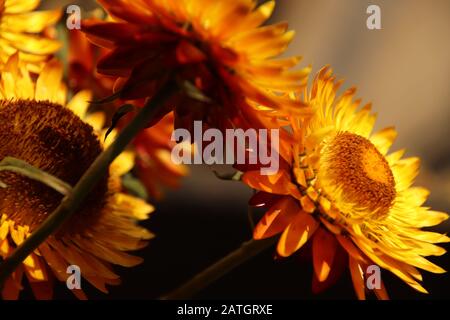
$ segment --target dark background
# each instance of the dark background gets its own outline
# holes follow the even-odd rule
[[[287,20],[298,33],[289,53],[304,55],[304,65],[312,63],[314,72],[326,64],[331,64],[338,76],[346,79],[347,86],[357,84],[364,101],[374,101],[374,109],[379,112],[378,128],[395,124],[400,134],[394,149],[406,147],[409,155],[421,156],[423,162],[418,184],[430,188],[432,193],[429,203],[434,209],[448,212],[450,208],[450,155],[449,138],[450,100],[448,88],[450,69],[449,54],[450,0],[419,0],[369,1],[361,0],[279,0],[274,21]],[[109,295],[101,294],[83,281],[83,287],[91,299],[153,299],[170,291],[237,247],[251,236],[246,203],[252,192],[238,183],[219,181],[208,167],[191,167],[191,175],[185,179],[180,190],[168,192],[163,200],[156,204],[157,210],[145,225],[157,235],[147,248],[138,253],[145,258],[145,263],[132,269],[117,268],[124,282],[121,286],[111,288]],[[312,263],[297,256],[284,260],[274,260],[272,249],[250,261],[195,296],[200,299],[268,298],[272,299],[355,299],[348,270],[337,284],[324,294],[316,295],[311,294]],[[387,271],[383,271],[383,278],[391,297],[395,299],[429,299],[450,298],[450,278],[448,274],[435,275],[424,272],[424,283],[431,295],[417,293]],[[382,30],[370,31],[366,28],[366,9],[369,4],[378,4],[382,11]],[[57,286],[56,298],[73,299],[63,283]],[[450,254],[433,260],[446,269],[450,268]],[[44,7],[73,3],[77,1],[44,1]],[[78,1],[85,10],[95,7],[92,1]],[[441,231],[449,231],[450,227],[446,224],[439,227]]]

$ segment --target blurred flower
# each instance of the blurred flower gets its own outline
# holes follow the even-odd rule
[[[124,252],[142,248],[153,235],[145,229],[136,225],[137,220],[146,220],[153,207],[141,200],[121,192],[120,177],[133,167],[134,154],[125,151],[111,165],[109,175],[96,185],[83,206],[58,232],[52,235],[32,254],[25,259],[23,263],[6,282],[2,294],[5,299],[17,299],[24,274],[27,278],[37,299],[47,299],[52,297],[52,279],[67,281],[67,268],[70,264],[80,266],[82,276],[92,285],[103,292],[107,293],[106,284],[119,284],[121,278],[113,272],[112,264],[131,267],[141,263],[142,259]],[[66,106],[65,88],[62,82],[62,67],[55,59],[47,63],[36,81],[32,81],[28,72],[15,54],[7,62],[0,78],[0,158],[9,156],[24,160],[72,185],[76,184],[82,175],[102,151],[103,147],[97,133],[103,126],[103,116],[99,113],[86,115],[90,94],[86,91],[79,92]],[[0,172],[0,180],[8,186],[0,190],[0,256],[5,258],[31,234],[61,202],[62,195],[38,182],[10,172]],[[82,290],[72,290],[77,297],[86,298]]]
[[[315,291],[323,290],[335,277],[334,272],[339,269],[335,262],[342,259],[335,255],[344,248],[348,255],[348,263],[357,297],[361,299],[365,298],[365,275],[368,265],[375,264],[392,272],[418,291],[427,292],[419,283],[423,278],[416,267],[434,273],[444,273],[443,269],[423,258],[427,256],[439,256],[445,253],[444,249],[433,244],[450,241],[445,235],[419,229],[434,226],[447,219],[449,215],[422,207],[429,193],[426,189],[412,186],[419,169],[419,158],[402,158],[404,150],[387,154],[397,134],[393,128],[388,128],[372,134],[376,116],[371,113],[371,106],[367,105],[357,112],[360,101],[353,101],[355,89],[348,90],[340,98],[335,97],[340,83],[331,76],[331,70],[324,67],[317,76],[310,92],[305,94],[307,101],[315,111],[314,116],[308,120],[292,118],[292,132],[287,130],[281,144],[280,153],[283,159],[278,173],[271,176],[262,176],[258,170],[245,172],[242,180],[249,186],[260,191],[249,201],[253,205],[267,207],[268,211],[254,230],[254,239],[262,239],[282,233],[277,246],[278,255],[288,257],[298,250],[311,238],[315,276],[313,283]],[[383,284],[375,293],[380,299],[388,298]]]
[[[44,35],[45,31],[59,20],[61,14],[61,10],[43,11],[34,12],[33,10],[39,5],[40,0],[0,0],[0,67],[7,61],[8,57],[16,52],[20,52],[20,57],[23,61],[27,61],[31,70],[38,71],[45,61],[48,60],[48,56],[56,52],[60,47],[60,43]]]
[[[160,110],[157,120],[170,111],[175,110],[175,126],[192,129],[194,120],[201,120],[211,126],[222,129],[235,126],[246,127],[260,127],[272,123],[278,117],[282,118],[291,113],[302,114],[310,112],[302,102],[289,99],[282,93],[299,88],[306,83],[309,67],[295,72],[290,70],[299,63],[299,58],[272,59],[284,53],[295,32],[287,31],[288,25],[284,23],[260,27],[270,17],[276,2],[271,1],[257,7],[257,0],[189,0],[171,1],[141,0],[110,0],[100,2],[116,22],[84,21],[84,30],[94,43],[111,50],[98,64],[98,72],[117,77],[116,90],[124,100],[152,97],[171,77],[175,77],[184,89]]]
[[[175,142],[170,140],[173,130],[173,113],[169,113],[154,126],[141,132],[134,141],[136,157],[137,174],[151,196],[157,199],[161,198],[163,188],[168,187],[174,189],[180,187],[180,179],[189,173],[187,166],[174,164],[171,158],[171,152]]]
[[[136,156],[136,174],[145,186],[147,191],[151,197],[158,199],[162,197],[164,187],[177,188],[180,183],[180,179],[188,174],[188,168],[184,165],[177,165],[172,162],[170,158],[172,148],[175,144],[171,140],[171,136],[174,129],[174,120],[173,111],[161,119],[156,125],[151,128],[144,130],[134,139],[133,144]],[[88,41],[85,34],[76,30],[72,30],[69,35],[70,39],[69,64],[70,69],[69,73],[70,85],[75,92],[82,90],[88,89],[92,90],[96,99],[106,96],[111,94],[114,82],[110,77],[97,73],[95,69],[95,65],[99,58],[105,55],[105,49],[99,48]],[[123,101],[116,101],[108,108],[101,109],[111,114],[126,102]],[[133,118],[128,116],[119,123],[118,130]],[[134,104],[143,106],[141,102],[134,101]]]
[[[75,29],[68,32],[69,42],[69,74],[69,88],[75,92],[88,89],[92,92],[95,99],[99,99],[111,94],[114,84],[114,78],[99,74],[96,69],[96,65],[100,58],[104,56],[107,52],[107,50],[94,45],[88,41],[85,34],[78,30]]]

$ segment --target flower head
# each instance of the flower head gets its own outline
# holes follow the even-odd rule
[[[174,118],[173,111],[165,116],[157,123],[152,127],[144,130],[134,139],[133,144],[136,157],[136,163],[135,172],[145,186],[148,193],[152,198],[158,199],[163,196],[163,191],[166,187],[175,188],[179,186],[181,178],[187,175],[188,171],[186,166],[175,164],[170,160],[171,152],[174,142],[171,141],[171,137],[174,127]],[[100,74],[95,71],[94,65],[99,57],[105,56],[105,50],[97,47],[88,41],[85,34],[79,31],[74,30],[70,32],[69,71],[70,86],[76,92],[88,89],[93,91],[94,99],[99,99],[110,94],[113,89],[114,82],[110,77]],[[111,104],[102,108],[106,115],[109,113],[111,119],[114,111],[126,102],[120,100],[116,100]],[[120,131],[122,127],[133,118],[127,115],[125,118],[121,120],[117,129]],[[133,104],[142,105],[142,102],[133,101]]]
[[[314,110],[314,114],[309,120],[293,118],[290,132],[286,131],[279,151],[283,159],[280,171],[272,176],[261,176],[259,171],[247,171],[242,178],[246,184],[260,191],[251,199],[251,204],[267,207],[268,211],[256,227],[254,233],[254,239],[266,238],[281,233],[277,248],[278,255],[288,257],[301,248],[308,240],[312,238],[313,260],[315,273],[314,285],[317,292],[334,278],[333,271],[340,269],[334,264],[340,260],[336,255],[346,251],[348,255],[348,264],[358,298],[365,298],[365,273],[369,265],[376,264],[392,272],[418,291],[426,292],[419,282],[423,279],[417,268],[436,273],[443,273],[443,269],[423,257],[444,255],[445,250],[434,243],[449,242],[447,236],[420,229],[436,225],[448,218],[447,214],[431,210],[423,205],[429,193],[427,189],[412,186],[419,169],[419,158],[403,158],[404,151],[388,152],[397,134],[393,128],[388,128],[372,134],[376,116],[372,114],[370,104],[358,109],[360,101],[353,101],[355,89],[348,90],[338,99],[336,93],[341,83],[336,81],[327,67],[319,72],[310,91],[305,93],[305,98]],[[383,285],[375,291],[379,298],[386,298],[387,294]]]
[[[69,80],[69,87],[72,91],[77,92],[88,89],[93,93],[94,99],[99,99],[111,94],[115,80],[113,77],[102,75],[97,72],[95,66],[99,59],[105,56],[107,52],[105,48],[100,48],[89,42],[85,34],[80,31],[75,29],[70,31],[68,34],[69,40],[69,49],[68,56],[69,70],[68,74]]]
[[[0,43],[1,47],[0,54],[0,66],[5,64],[9,56],[18,51],[22,60],[29,62],[28,66],[34,71],[37,71],[48,58],[48,56],[56,52],[60,47],[60,43],[44,35],[45,31],[59,20],[61,14],[60,10],[44,11],[33,11],[39,4],[41,0],[23,0],[19,1],[11,0],[0,0]]]
[[[299,57],[280,59],[274,59],[284,52],[295,34],[287,30],[287,23],[261,26],[270,16],[274,8],[274,0],[257,7],[256,0],[192,0],[170,1],[140,0],[99,1],[116,22],[85,21],[84,30],[94,43],[110,49],[109,53],[98,64],[98,72],[118,77],[117,87],[122,98],[131,99],[150,97],[170,78],[175,78],[184,89],[160,111],[160,116],[174,109],[177,127],[191,128],[194,120],[201,120],[211,126],[223,129],[234,126],[249,127],[259,127],[272,122],[277,118],[282,118],[291,113],[302,114],[310,112],[303,103],[286,98],[283,93],[305,86],[309,68],[296,71],[290,71],[299,61]]]
[[[137,220],[145,220],[153,208],[141,200],[121,192],[120,177],[134,166],[134,155],[128,151],[121,154],[112,164],[108,175],[97,184],[81,208],[56,233],[52,235],[31,254],[6,282],[2,294],[5,299],[17,299],[20,290],[22,279],[25,274],[37,298],[51,298],[53,277],[64,282],[68,278],[67,268],[70,264],[79,266],[85,279],[102,292],[107,292],[105,285],[120,283],[120,278],[112,269],[113,264],[130,267],[140,263],[142,259],[124,252],[143,248],[152,236],[147,230],[136,225]],[[25,161],[55,176],[72,185],[76,184],[83,174],[104,148],[97,135],[103,127],[103,117],[101,113],[86,114],[90,94],[86,91],[79,92],[69,103],[65,104],[65,89],[62,83],[62,67],[55,59],[46,64],[36,81],[32,81],[26,68],[15,53],[7,62],[0,78],[0,122],[1,134],[0,158],[11,156]],[[0,189],[0,257],[5,258],[31,234],[62,201],[62,195],[38,182],[14,173],[1,171],[0,180],[8,187]],[[72,290],[80,298],[86,298],[82,290]]]

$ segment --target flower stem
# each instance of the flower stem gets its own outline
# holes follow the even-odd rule
[[[206,269],[194,277],[185,284],[159,299],[163,300],[178,300],[189,299],[199,292],[237,267],[275,244],[277,239],[275,238],[269,238],[271,239],[259,240],[250,240],[244,243],[240,247]]]
[[[23,261],[30,254],[53,233],[78,210],[88,195],[97,184],[107,173],[110,165],[113,161],[127,146],[139,132],[145,128],[158,111],[158,107],[164,104],[175,92],[178,88],[170,80],[141,110],[128,126],[122,130],[115,141],[111,144],[109,148],[102,152],[80,179],[69,195],[64,198],[60,204],[38,228],[6,259],[0,264],[0,289],[2,288],[5,281]]]

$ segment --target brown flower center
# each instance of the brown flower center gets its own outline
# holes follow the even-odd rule
[[[320,163],[321,176],[328,181],[323,187],[334,190],[334,196],[337,196],[347,204],[353,204],[362,209],[368,209],[378,215],[383,215],[388,212],[396,196],[395,183],[392,172],[385,158],[369,140],[361,136],[351,133],[346,132],[337,134],[330,142],[327,142],[322,152]]]
[[[85,123],[71,111],[61,106],[47,102],[40,102],[25,100],[8,101],[0,100],[0,160],[7,156],[18,158],[55,176],[72,185],[76,184],[82,175],[103,149],[91,126]],[[44,220],[60,203],[62,196],[52,189],[37,181],[32,180],[18,174],[2,171],[0,175],[0,180],[6,184],[7,188],[0,188],[0,213],[5,214],[18,225],[28,225],[31,231]],[[89,223],[90,219],[95,216],[103,204],[107,190],[107,177],[105,177],[94,189],[78,214],[66,225],[70,228]]]

